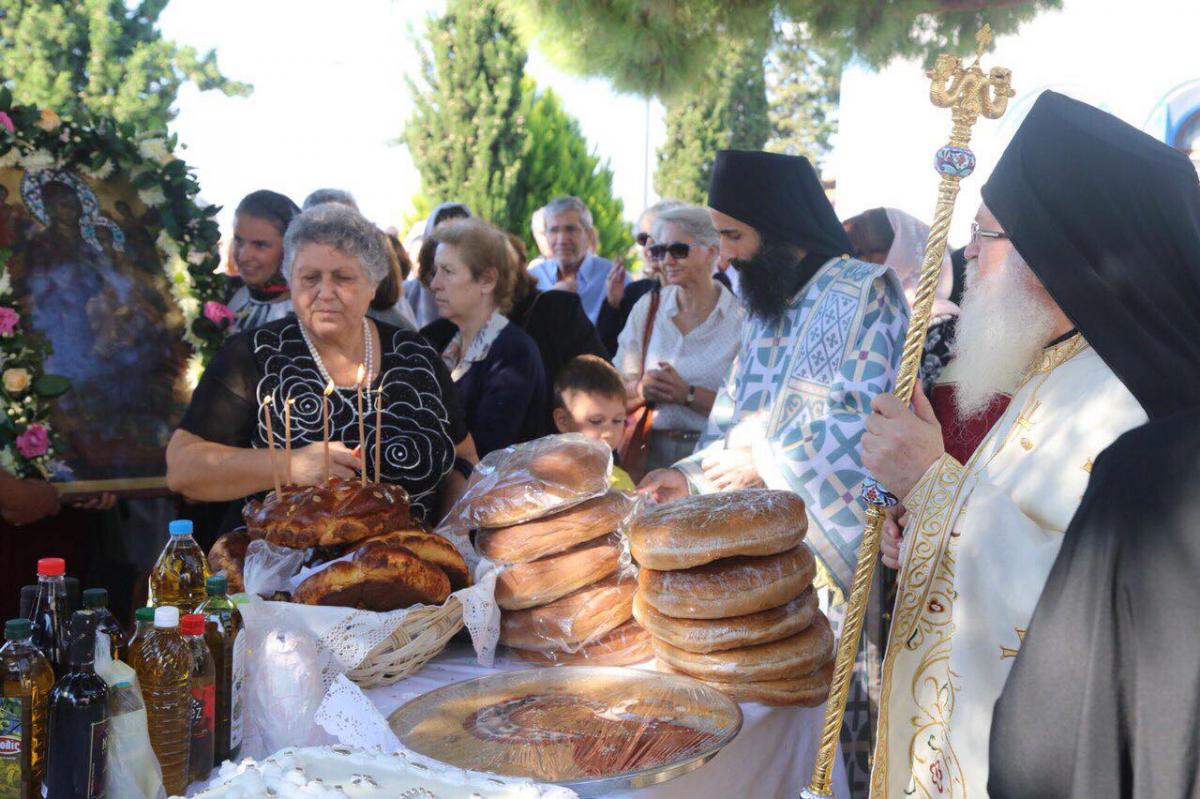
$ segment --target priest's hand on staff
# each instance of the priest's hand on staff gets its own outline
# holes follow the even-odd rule
[[[889,492],[900,498],[905,497],[930,467],[944,452],[944,447],[941,427],[928,400],[918,384],[913,396],[913,404],[911,410],[890,393],[876,396],[872,402],[874,413],[866,419],[866,429],[861,440],[863,464],[874,478],[882,483]]]
[[[705,478],[719,491],[729,491],[752,488],[763,488],[765,484],[758,473],[752,450],[748,447],[725,448],[700,462]]]
[[[658,503],[667,502],[687,496],[690,492],[686,478],[679,470],[672,468],[654,470],[646,474],[637,487],[639,493],[648,494]]]
[[[316,485],[322,483],[326,478],[325,469],[324,446],[320,441],[294,450],[292,457],[292,481],[299,485]],[[331,440],[329,447],[330,475],[345,479],[355,478],[361,465],[361,459],[343,443]]]

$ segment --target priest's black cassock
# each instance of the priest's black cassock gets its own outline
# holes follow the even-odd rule
[[[1200,797],[1200,450],[1200,184],[1188,158],[1098,109],[1047,91],[1034,106],[985,188],[984,198],[1028,260],[1057,265],[1041,278],[1098,352],[1144,406],[1152,421],[1122,436],[1096,460],[1089,486],[1069,528],[993,717],[988,786],[991,796],[1009,798]]]

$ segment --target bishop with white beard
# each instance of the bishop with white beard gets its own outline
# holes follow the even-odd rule
[[[877,797],[987,797],[989,728],[991,717],[1067,528],[1087,485],[1094,459],[1122,433],[1147,421],[1143,405],[1112,368],[1111,352],[1093,350],[1088,338],[1107,341],[1109,320],[1088,326],[1078,313],[1059,259],[1048,257],[1038,234],[1057,229],[1053,217],[1032,218],[1010,194],[1006,171],[1024,169],[1019,155],[1006,155],[989,181],[967,253],[969,283],[957,329],[956,376],[960,413],[966,417],[986,407],[995,394],[1012,394],[1011,404],[964,464],[943,452],[941,430],[924,395],[917,394],[911,410],[890,396],[877,398],[862,441],[866,468],[902,500],[907,513],[899,551],[900,573],[885,662],[871,795]],[[1044,128],[1056,112],[1056,97],[1047,94],[1028,115]],[[1038,146],[1017,134],[1009,151]]]

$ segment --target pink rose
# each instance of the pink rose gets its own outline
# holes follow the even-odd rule
[[[39,423],[32,423],[16,438],[16,445],[21,455],[27,458],[34,458],[45,454],[49,447],[49,433],[47,428]]]
[[[9,307],[0,307],[0,335],[7,336],[12,334],[16,328],[20,318],[19,314],[13,309]]]
[[[5,112],[0,111],[0,124],[10,133],[15,133],[15,126],[9,115]]]
[[[207,301],[203,307],[203,314],[207,319],[219,328],[223,328],[232,323],[235,319],[234,313],[225,305],[219,302],[213,301]]]

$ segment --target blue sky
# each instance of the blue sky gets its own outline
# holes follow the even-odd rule
[[[405,146],[395,144],[412,109],[404,76],[416,73],[419,61],[408,30],[420,30],[428,14],[442,9],[441,0],[290,0],[172,0],[160,20],[165,36],[203,51],[215,46],[223,73],[256,86],[250,98],[234,98],[185,86],[177,101],[178,116],[172,127],[186,149],[180,154],[197,170],[204,200],[226,206],[220,220],[227,231],[232,208],[244,194],[261,187],[282,191],[299,203],[310,190],[324,185],[352,190],[365,213],[380,225],[398,224],[408,211],[420,180]],[[626,203],[626,217],[633,218],[643,203],[646,105],[642,98],[614,94],[604,80],[582,80],[555,70],[534,50],[527,70],[541,85],[555,88],[599,154],[612,162],[616,192]],[[662,110],[656,101],[651,108],[651,157],[663,135]]]

